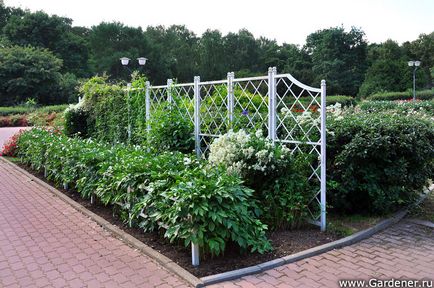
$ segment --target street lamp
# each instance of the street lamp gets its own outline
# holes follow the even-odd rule
[[[419,66],[420,66],[421,62],[419,61],[415,61],[411,60],[413,61],[408,61],[408,66],[410,67],[414,67],[413,72],[413,101],[416,101],[416,71]]]
[[[131,87],[131,83],[128,83],[127,86],[128,87],[127,92],[127,103],[128,123],[128,131],[127,129],[128,135],[128,143],[130,143],[131,142],[132,128],[130,116],[130,97],[129,92]],[[128,65],[131,59],[130,59],[126,57],[123,57],[119,59],[123,67],[125,67],[130,73],[132,72]],[[147,58],[143,57],[141,57],[137,58],[139,66],[143,66],[146,64]]]
[[[123,66],[131,72],[131,71],[128,66],[131,59],[130,59],[126,57],[123,57],[119,59],[122,65]],[[148,59],[144,57],[139,57],[138,59],[137,57],[138,63],[140,66],[144,66],[146,63],[146,62]]]

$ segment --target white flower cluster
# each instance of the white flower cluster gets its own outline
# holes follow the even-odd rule
[[[246,143],[250,140],[250,137],[243,129],[236,133],[231,130],[229,132],[221,136],[217,139],[210,145],[210,149],[209,162],[215,164],[233,163],[239,157],[240,151],[245,150],[246,154],[250,153],[248,148],[244,147]],[[254,150],[250,152],[253,154]]]
[[[335,103],[334,105],[330,105],[326,107],[326,111],[328,115],[336,118],[336,120],[340,120],[343,119],[344,113],[344,109],[343,111],[341,103]]]
[[[262,131],[257,131],[255,134],[256,140],[260,141],[259,147],[254,147],[251,141],[252,137],[243,130],[236,132],[231,131],[226,134],[222,135],[211,144],[210,149],[209,162],[212,164],[222,164],[227,167],[229,173],[235,173],[241,175],[249,174],[249,171],[258,171],[264,173],[266,175],[273,172],[276,168],[277,161],[281,161],[291,154],[291,150],[284,146],[281,148],[282,154],[278,160],[275,156],[275,148],[270,141],[262,137]]]

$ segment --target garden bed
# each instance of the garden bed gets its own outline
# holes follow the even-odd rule
[[[171,244],[158,233],[144,233],[140,228],[131,228],[124,224],[118,216],[113,214],[113,208],[109,206],[105,206],[99,203],[92,205],[89,201],[80,197],[80,194],[72,189],[68,190],[58,187],[55,183],[44,178],[42,173],[36,172],[27,166],[19,162],[17,158],[12,159],[8,157],[8,159],[35,176],[54,187],[75,201],[123,230],[157,251],[163,254],[196,276],[201,277],[247,267],[299,252],[313,247],[334,241],[344,236],[342,232],[335,229],[329,232],[320,232],[319,227],[307,225],[301,229],[289,231],[279,231],[271,232],[267,235],[272,243],[274,250],[266,254],[252,253],[240,254],[238,247],[234,247],[228,246],[225,254],[218,257],[202,259],[199,267],[195,268],[191,265],[191,256],[190,251],[181,245],[175,245]]]

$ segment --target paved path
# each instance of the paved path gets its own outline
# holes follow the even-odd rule
[[[0,152],[3,146],[3,145],[9,138],[20,130],[23,129],[30,129],[30,127],[4,127],[0,128]]]
[[[429,279],[434,280],[434,229],[403,221],[383,232],[356,244],[270,270],[264,273],[245,277],[241,279],[214,285],[208,287],[283,287],[301,287],[305,288],[314,287],[339,287],[338,281],[345,279],[361,279],[368,280],[372,278],[387,279],[395,278],[416,279]]]
[[[131,248],[100,227],[96,223],[77,211],[60,199],[56,197],[45,188],[33,182],[28,177],[0,159],[0,287],[4,288],[15,287],[171,287],[188,287],[184,281],[170,273],[148,257]]]

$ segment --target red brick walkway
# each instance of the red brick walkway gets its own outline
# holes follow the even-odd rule
[[[90,219],[86,217],[58,198],[43,187],[35,183],[8,164],[0,160],[0,287],[144,287],[188,287],[184,281],[170,273],[148,257],[128,246],[103,229]]]
[[[434,229],[409,223],[404,221],[399,223],[383,232],[359,243],[287,265],[276,268],[260,274],[245,277],[241,279],[214,285],[208,287],[247,287],[301,287],[305,288],[314,287],[339,287],[338,281],[345,279],[359,279],[368,280],[372,278],[383,279],[400,278],[420,280],[425,279],[434,280]]]

